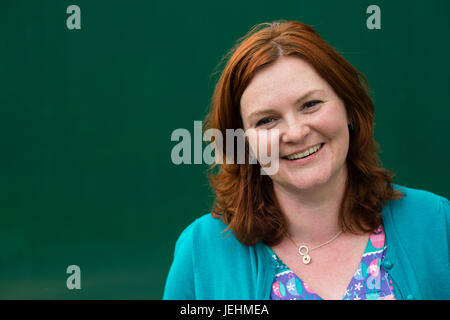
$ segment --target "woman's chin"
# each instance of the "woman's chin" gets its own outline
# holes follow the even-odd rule
[[[322,176],[310,177],[312,178],[304,177],[300,177],[292,176],[287,179],[273,179],[275,184],[280,185],[286,189],[294,190],[299,192],[304,191],[313,190],[319,187],[324,185],[328,179]]]
[[[310,168],[306,170],[284,170],[289,168],[280,167],[278,174],[272,176],[273,183],[279,185],[284,189],[297,192],[316,191],[329,185],[345,183],[347,173],[345,163],[338,168],[341,170],[332,170],[335,168],[331,166],[323,166],[319,168]]]

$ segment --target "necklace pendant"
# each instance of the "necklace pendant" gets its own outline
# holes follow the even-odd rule
[[[311,258],[309,254],[309,251],[320,248],[328,244],[336,239],[343,232],[341,229],[335,236],[326,242],[318,246],[314,247],[310,249],[307,245],[302,245],[298,246],[298,253],[302,258],[302,262],[306,265],[307,265],[311,262]],[[297,246],[296,242],[292,239],[288,232],[286,236],[291,240],[293,244]]]
[[[311,262],[311,258],[309,254],[309,250],[308,246],[304,245],[300,245],[298,249],[298,253],[302,256],[302,262],[306,265],[310,263]]]
[[[311,261],[311,257],[307,254],[305,254],[302,259],[303,263],[306,265],[310,263]]]

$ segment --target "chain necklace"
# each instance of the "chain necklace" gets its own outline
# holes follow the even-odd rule
[[[291,240],[296,247],[298,247],[298,252],[302,258],[302,262],[307,265],[311,262],[311,258],[309,254],[310,251],[317,249],[326,245],[330,243],[340,236],[342,232],[342,230],[341,229],[338,233],[329,240],[315,247],[311,248],[304,244],[303,245],[299,245],[293,240],[288,232],[286,232],[287,237]]]

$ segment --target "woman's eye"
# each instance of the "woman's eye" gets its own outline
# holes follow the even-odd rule
[[[270,123],[271,122],[275,119],[271,117],[266,117],[268,118],[264,118],[258,121],[256,125],[257,126],[258,126]]]
[[[311,100],[313,101],[309,101],[304,104],[304,107],[309,108],[310,108],[316,105],[317,104],[323,102],[319,100]]]

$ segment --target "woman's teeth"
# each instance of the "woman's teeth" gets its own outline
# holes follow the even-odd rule
[[[313,153],[317,152],[322,146],[322,144],[317,144],[319,145],[314,146],[303,152],[294,154],[284,157],[285,158],[289,160],[294,160],[308,156]]]

